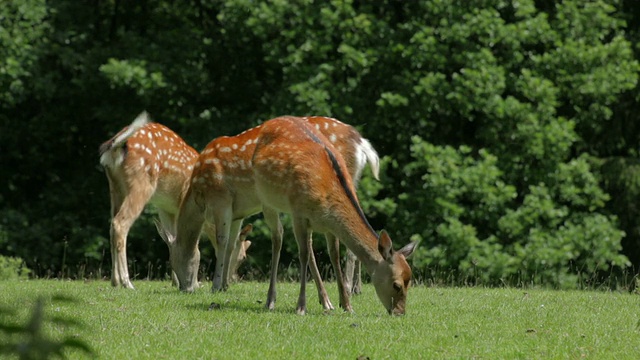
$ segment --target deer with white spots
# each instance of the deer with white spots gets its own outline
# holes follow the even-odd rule
[[[128,231],[149,202],[157,208],[160,220],[160,225],[166,232],[175,233],[174,221],[182,198],[186,190],[193,166],[198,156],[198,152],[185,143],[183,139],[166,126],[151,122],[147,113],[143,112],[128,126],[100,146],[100,161],[108,178],[111,202],[111,222],[110,237],[112,261],[112,272],[111,279],[112,285],[133,289],[127,266],[126,247]],[[245,252],[250,242],[241,241],[236,262],[241,262],[246,256]],[[206,226],[205,231],[212,240],[213,230]],[[212,242],[215,248],[218,243]]]
[[[411,270],[406,260],[416,248],[416,243],[411,243],[397,251],[393,251],[391,239],[384,230],[378,235],[369,224],[359,204],[352,179],[342,156],[328,138],[307,122],[291,117],[282,117],[263,123],[252,161],[256,194],[262,204],[264,213],[282,212],[291,213],[295,237],[298,243],[301,277],[301,285],[296,312],[303,315],[306,311],[306,274],[311,248],[311,229],[326,234],[334,269],[338,262],[338,238],[352,251],[363,264],[370,275],[377,294],[389,314],[400,315],[405,313],[407,293],[411,280]],[[344,289],[340,289],[340,296],[346,296]]]
[[[163,237],[169,246],[172,267],[178,277],[180,289],[191,293],[197,286],[197,267],[200,257],[198,246],[198,235],[203,223],[209,222],[215,224],[217,245],[220,250],[226,248],[223,258],[217,256],[213,286],[214,291],[227,289],[229,279],[229,270],[235,247],[235,242],[228,239],[235,239],[244,218],[262,211],[265,221],[271,230],[272,246],[272,254],[270,284],[266,307],[272,310],[275,305],[277,272],[282,242],[282,226],[279,219],[279,213],[263,206],[256,193],[251,160],[263,125],[259,125],[236,136],[216,138],[206,146],[195,163],[188,191],[181,205],[176,224],[177,235],[167,234]],[[352,127],[337,120],[323,117],[298,118],[325,133],[348,160],[349,170],[358,179],[364,167],[369,162],[377,179],[379,169],[379,158],[371,144]],[[310,259],[312,275],[317,285],[320,301],[325,309],[333,309],[323,285],[312,254]],[[341,306],[346,310],[352,310],[347,297],[341,296]],[[343,281],[342,271],[337,271],[336,276],[340,289]]]

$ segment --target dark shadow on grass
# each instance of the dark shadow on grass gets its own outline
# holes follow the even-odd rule
[[[195,311],[202,311],[215,313],[216,312],[232,311],[253,312],[262,312],[267,310],[259,304],[252,304],[244,302],[243,303],[231,302],[226,302],[213,301],[211,302],[204,302],[194,303],[186,305],[187,309]],[[212,305],[216,304],[217,306]]]
[[[277,306],[274,310],[270,310],[265,307],[263,303],[258,301],[254,302],[222,300],[224,301],[213,301],[210,303],[194,303],[186,305],[186,308],[193,311],[218,312],[229,312],[262,313],[269,314],[267,313],[285,314],[297,316],[295,309],[295,306],[286,306],[288,305]],[[319,316],[342,315],[353,315],[343,311],[342,309],[337,309],[330,311],[324,311],[320,309],[308,309],[306,316]],[[217,305],[211,305],[215,303]]]

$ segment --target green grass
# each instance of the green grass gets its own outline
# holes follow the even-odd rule
[[[113,289],[108,282],[94,282],[39,280],[0,282],[0,307],[16,309],[15,315],[0,317],[3,323],[25,323],[37,297],[43,297],[45,314],[76,319],[84,324],[84,329],[46,322],[45,331],[54,338],[75,336],[87,342],[102,359],[355,359],[361,355],[376,359],[465,358],[502,359],[552,359],[557,358],[636,359],[640,353],[640,297],[634,294],[610,292],[466,288],[432,288],[418,286],[410,289],[407,316],[391,318],[377,300],[373,287],[365,285],[362,295],[353,298],[354,315],[337,310],[325,315],[318,303],[314,285],[308,286],[308,314],[300,317],[294,313],[298,289],[295,283],[280,283],[276,310],[270,313],[263,308],[268,284],[255,282],[234,284],[227,293],[213,294],[208,291],[209,284],[194,294],[181,294],[167,282],[136,281],[137,291]],[[335,283],[327,284],[332,301],[337,305]],[[55,296],[74,297],[76,302],[56,302]],[[74,350],[66,352],[70,358],[79,358],[83,353]],[[221,304],[221,309],[208,310],[211,301]],[[0,342],[8,340],[0,334]]]

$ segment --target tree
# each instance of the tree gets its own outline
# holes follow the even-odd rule
[[[637,202],[629,187],[634,181],[616,182],[615,168],[633,178],[632,166],[611,167],[611,163],[633,164],[637,126],[623,126],[636,112],[638,65],[632,44],[638,36],[635,3],[624,1],[507,1],[503,0],[410,2],[397,0],[363,1],[268,1],[172,2],[160,0],[94,2],[32,0],[28,3],[13,1],[1,10],[12,36],[0,35],[3,71],[0,75],[2,105],[0,141],[2,168],[15,170],[1,177],[0,245],[9,255],[22,257],[36,274],[59,273],[63,266],[82,264],[96,273],[108,257],[108,205],[106,181],[98,169],[95,148],[144,109],[199,149],[216,136],[234,134],[281,114],[333,116],[358,127],[390,164],[370,212],[374,228],[387,228],[399,244],[418,237],[424,240],[413,263],[425,273],[437,265],[465,278],[472,274],[489,285],[512,279],[571,287],[594,273],[624,268],[629,261],[619,252],[625,229],[637,243],[625,241],[624,254],[638,254],[636,222],[623,214]],[[130,234],[130,258],[163,274],[166,251],[149,224],[150,212]],[[256,265],[268,264],[268,251],[258,253]]]

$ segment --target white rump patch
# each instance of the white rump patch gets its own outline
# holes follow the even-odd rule
[[[362,171],[366,164],[368,162],[371,167],[371,170],[375,179],[379,181],[379,157],[377,153],[369,141],[365,138],[361,138],[359,143],[356,147],[356,155],[357,165],[354,181],[358,181],[361,175]]]
[[[110,149],[103,154],[100,159],[101,164],[104,166],[116,167],[121,165],[124,159],[124,155],[121,149],[124,143],[133,135],[140,130],[147,124],[148,124],[150,120],[147,112],[141,112],[135,119],[126,129],[113,138]]]

